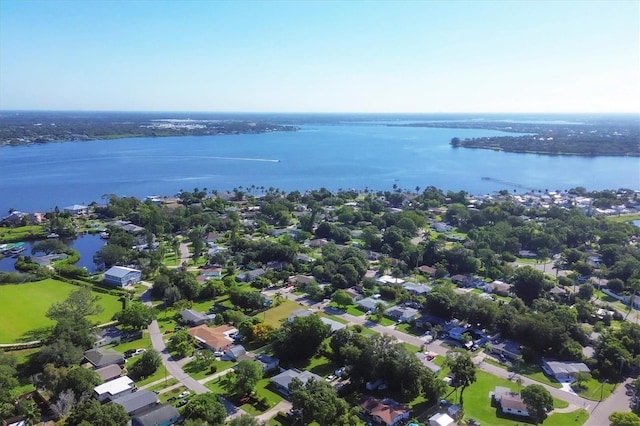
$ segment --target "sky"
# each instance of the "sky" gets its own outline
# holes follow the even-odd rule
[[[0,0],[0,110],[77,110],[259,112],[640,112],[640,1],[336,1],[121,1]]]

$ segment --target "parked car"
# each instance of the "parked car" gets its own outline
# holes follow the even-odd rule
[[[186,399],[181,399],[176,405],[176,407],[181,407],[187,404],[188,402],[188,400]]]
[[[336,379],[337,377],[335,375],[331,374],[327,376],[325,380],[328,382],[330,382]]]
[[[134,349],[128,349],[130,350],[126,350],[124,353],[125,358],[129,358],[135,355],[136,350]]]
[[[190,391],[188,390],[184,390],[186,391],[181,392],[178,397],[179,398],[185,398],[190,395]]]
[[[142,348],[140,349],[136,349],[133,354],[133,356],[141,355],[142,354],[146,352],[146,349],[142,349]]]

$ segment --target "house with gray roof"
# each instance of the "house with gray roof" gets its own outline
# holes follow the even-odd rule
[[[191,326],[198,326],[204,324],[208,324],[213,322],[215,318],[216,314],[207,314],[190,309],[186,309],[182,311],[181,310],[180,314],[183,321]]]
[[[117,364],[111,364],[104,367],[99,368],[93,371],[100,377],[103,382],[106,382],[117,378],[122,375],[122,368]]]
[[[324,317],[320,317],[320,320],[331,328],[330,332],[333,333],[339,330],[346,328],[346,325],[340,322]]]
[[[583,372],[587,374],[591,372],[588,366],[581,362],[557,361],[550,361],[542,360],[542,367],[545,372],[560,381],[565,381],[572,380],[575,374]]]
[[[247,351],[246,350],[243,345],[234,345],[226,351],[223,358],[228,359],[232,361],[237,361],[241,360],[242,357],[246,358]]]
[[[135,414],[131,419],[131,426],[169,426],[173,424],[179,423],[182,419],[180,414],[174,406],[167,404],[159,404],[147,408]]]
[[[137,283],[141,281],[141,271],[136,269],[126,267],[118,266],[114,266],[107,270],[104,274],[104,281],[108,284],[119,287],[123,287],[131,285]]]
[[[419,284],[410,282],[406,282],[402,284],[402,287],[406,290],[411,294],[417,296],[426,296],[432,289],[431,287],[423,284]]]
[[[402,323],[406,323],[410,322],[416,318],[419,314],[419,310],[414,308],[403,306],[394,306],[384,311],[386,312],[383,314],[389,318],[390,318]]]
[[[358,306],[360,309],[365,311],[365,312],[369,311],[373,311],[378,303],[380,303],[384,306],[386,307],[387,303],[379,299],[373,297],[369,297],[360,300],[356,302]]]
[[[279,366],[279,359],[274,357],[269,356],[265,354],[260,354],[255,357],[255,361],[259,363],[262,367],[262,372],[268,372],[277,369]]]
[[[242,273],[237,276],[237,280],[243,282],[253,282],[259,277],[266,273],[266,272],[267,271],[262,268],[258,268],[253,270]]]
[[[124,395],[113,400],[111,404],[116,404],[122,406],[129,415],[133,415],[135,412],[139,412],[147,408],[158,404],[158,395],[153,392],[142,389],[135,392]]]
[[[284,371],[277,375],[271,378],[271,382],[282,395],[288,398],[289,396],[289,385],[293,380],[295,378],[299,379],[303,384],[312,379],[319,381],[323,381],[321,377],[313,373],[306,371],[302,371],[295,369],[290,369]]]
[[[107,366],[112,364],[123,365],[125,364],[125,359],[124,355],[112,349],[108,348],[94,348],[84,352],[84,357],[95,369]]]
[[[120,343],[122,338],[122,332],[115,327],[107,327],[109,328],[100,329],[93,333],[94,342],[93,347],[95,348],[107,345],[113,343]]]

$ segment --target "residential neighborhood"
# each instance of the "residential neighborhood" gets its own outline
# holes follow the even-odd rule
[[[16,272],[5,276],[38,299],[35,287],[55,289],[32,322],[47,321],[54,333],[30,339],[4,331],[0,361],[17,374],[8,383],[17,391],[2,413],[8,424],[18,424],[30,415],[24,407],[35,407],[31,424],[46,420],[71,425],[97,413],[137,425],[172,424],[195,418],[214,424],[237,424],[251,417],[253,424],[386,425],[418,425],[551,423],[598,426],[614,412],[638,411],[640,340],[637,303],[640,291],[640,228],[630,223],[640,212],[640,194],[626,190],[589,192],[583,189],[520,194],[500,193],[478,196],[429,188],[423,191],[364,192],[316,190],[304,194],[271,189],[256,197],[240,191],[209,195],[204,189],[146,201],[113,196],[103,205],[74,206],[45,214],[41,222],[17,222],[13,211],[0,230],[3,245],[16,244],[5,238],[29,227],[31,251],[67,255],[42,266],[28,252],[15,257]],[[94,273],[73,265],[81,255],[57,239],[36,236],[80,231],[99,235],[104,242],[91,256],[100,267]],[[86,390],[89,400],[78,397]]]

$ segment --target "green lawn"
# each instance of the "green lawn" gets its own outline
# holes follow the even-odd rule
[[[15,242],[23,241],[27,239],[34,239],[43,237],[47,234],[43,226],[37,225],[27,225],[29,226],[13,227],[14,228],[6,227],[0,227],[0,243]]]
[[[54,325],[54,321],[48,319],[45,315],[52,303],[64,301],[70,293],[81,288],[76,286],[52,279],[47,279],[42,281],[20,284],[5,284],[0,286],[0,304],[3,308],[0,312],[0,343],[7,343],[21,341],[39,340],[42,336],[46,329]],[[100,314],[89,318],[90,320],[99,323],[104,323],[110,321],[114,313],[121,309],[121,303],[116,296],[95,292],[104,311]]]
[[[281,304],[275,307],[269,309],[255,316],[263,320],[264,324],[270,325],[276,328],[280,327],[284,319],[288,318],[291,313],[296,310],[303,308],[295,302],[288,300],[284,300]]]
[[[174,385],[178,383],[178,380],[172,377],[166,377],[168,378],[164,381],[160,383],[145,389],[152,391],[158,391],[160,392],[166,388]]]
[[[210,364],[206,364],[200,365],[197,361],[193,360],[183,366],[183,370],[193,378],[199,380],[211,375],[221,372],[230,368],[234,366],[235,362],[231,361],[227,361],[213,360]],[[214,373],[211,373],[210,367],[215,366],[216,370]]]
[[[574,388],[577,394],[582,397],[593,401],[597,401],[608,398],[616,387],[616,383],[600,383],[597,379],[593,378],[588,381],[583,383],[581,388],[578,389]]]
[[[515,426],[524,422],[499,416],[496,408],[491,406],[489,392],[493,391],[497,385],[509,388],[517,393],[518,388],[517,384],[482,371],[476,371],[477,381],[468,387],[464,393],[464,402],[465,418],[474,418],[484,425],[501,426]],[[565,414],[552,414],[544,423],[544,425],[553,424],[557,425],[566,424],[574,424],[581,425],[587,419],[578,412]],[[558,400],[554,398],[554,408],[561,408],[569,406],[566,402]],[[568,423],[560,423],[575,418],[577,413],[579,416],[579,421]],[[457,400],[455,392],[449,399],[455,402]]]
[[[155,373],[150,376],[147,377],[136,382],[136,385],[140,387],[149,383],[151,383],[164,378],[166,377],[170,377],[170,375],[166,370],[166,368],[162,364],[156,371]],[[131,362],[133,361],[128,361]]]
[[[108,346],[121,353],[123,353],[127,350],[132,349],[151,349],[152,347],[151,340],[149,334],[143,331],[143,335],[141,339],[131,341],[127,342],[123,342],[119,344],[109,345]]]

